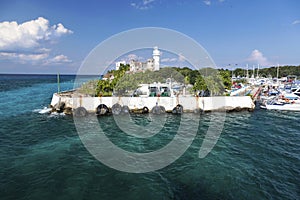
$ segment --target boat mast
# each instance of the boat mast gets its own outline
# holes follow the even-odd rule
[[[277,85],[279,81],[278,82],[279,72],[279,62],[277,65]]]
[[[248,80],[249,76],[248,69],[248,64],[246,65],[247,67],[246,77]]]
[[[259,64],[258,64],[257,77],[258,79],[259,77]]]

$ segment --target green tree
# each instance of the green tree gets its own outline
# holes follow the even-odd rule
[[[231,89],[232,82],[231,79],[230,71],[226,70],[219,70],[219,73],[222,81],[225,88],[226,89]]]
[[[193,90],[195,91],[200,90],[198,91],[205,90],[207,89],[207,85],[204,78],[200,75],[196,78],[195,84],[194,82]]]

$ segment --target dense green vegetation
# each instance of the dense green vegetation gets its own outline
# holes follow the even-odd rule
[[[125,91],[132,90],[136,89],[137,88],[139,84],[149,84],[154,82],[158,82],[165,83],[168,78],[172,78],[173,83],[174,81],[182,83],[184,82],[184,76],[177,71],[173,68],[169,67],[164,67],[166,68],[163,68],[158,71],[150,71],[140,72],[132,74],[128,73],[123,76],[122,78],[117,80],[117,83],[114,88],[115,93],[121,94],[121,95],[125,93]]]
[[[232,83],[231,78],[232,74],[243,77],[247,74],[245,69],[238,68],[233,71],[221,69],[205,68],[197,70],[193,70],[189,68],[164,67],[158,71],[149,71],[133,73],[128,73],[129,69],[129,65],[121,65],[120,70],[111,70],[106,75],[114,76],[111,78],[90,81],[82,85],[79,91],[92,96],[110,96],[114,93],[116,95],[123,95],[130,91],[135,90],[139,84],[149,84],[155,82],[159,82],[164,83],[167,79],[171,79],[173,82],[177,82],[186,85],[192,85],[191,92],[197,93],[200,91],[208,91],[212,95],[223,95],[226,89],[230,89]],[[300,76],[300,66],[282,66],[279,70],[279,77],[290,75],[295,75]],[[270,68],[264,68],[259,70],[259,75],[267,77],[269,76],[276,77],[277,71],[277,67],[272,67]],[[249,77],[253,72],[249,69]]]
[[[279,77],[285,77],[289,75],[293,75],[300,76],[300,65],[298,66],[279,66]],[[259,76],[262,77],[267,77],[271,76],[273,77],[277,77],[277,66],[273,66],[269,68],[263,68],[259,69]],[[239,76],[243,77],[246,76],[247,70],[245,69],[238,68],[234,70],[233,73],[235,76]],[[253,73],[252,67],[251,69],[249,66],[249,77],[251,77]],[[256,67],[254,77],[258,76],[257,75],[257,69]]]
[[[194,70],[184,67],[186,68],[176,68],[177,71],[183,75],[188,82],[188,84],[194,85],[193,86],[192,90],[195,92],[209,90],[211,95],[221,95],[224,93],[225,89],[230,89],[231,87],[231,81],[230,72],[225,70],[218,70],[211,68],[203,68],[198,70]]]
[[[111,96],[113,91],[113,90],[118,82],[125,74],[129,69],[129,65],[123,65],[121,66],[120,66],[119,70],[112,70],[107,73],[108,74],[113,75],[114,79],[109,79],[109,78],[105,80],[104,79],[96,80],[92,80],[84,84],[79,88],[79,92],[92,96]]]
[[[149,71],[134,73],[126,73],[129,69],[129,65],[122,65],[119,70],[111,70],[106,74],[114,77],[113,79],[107,78],[108,79],[94,80],[90,81],[82,85],[79,91],[86,94],[93,96],[110,96],[114,93],[116,95],[123,95],[129,91],[133,91],[137,88],[139,84],[149,84],[155,82],[159,82],[164,83],[168,79],[174,82],[180,83],[186,85],[192,85],[192,88],[190,92],[194,92],[203,90],[209,90],[212,95],[219,95],[223,94],[225,88],[230,88],[231,84],[230,71],[211,69],[213,68],[206,68],[198,70],[193,70],[187,67],[183,68],[165,67],[157,71]]]

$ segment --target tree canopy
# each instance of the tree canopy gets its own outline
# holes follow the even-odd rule
[[[168,79],[174,82],[180,83],[184,85],[193,85],[191,92],[205,90],[210,90],[211,94],[215,95],[219,95],[223,93],[225,88],[230,88],[231,84],[230,71],[218,70],[211,68],[206,68],[198,70],[193,70],[189,68],[185,67],[184,68],[166,67],[162,68],[158,71],[148,71],[133,73],[129,73],[129,65],[121,65],[119,70],[112,70],[107,73],[112,74],[114,78],[112,79],[103,79],[90,81],[83,85],[79,90],[80,92],[88,94],[92,96],[111,96],[114,92],[114,94],[123,95],[128,91],[135,90],[139,84],[148,84],[156,82],[164,83]]]
[[[293,75],[300,76],[300,65],[298,66],[290,66],[286,65],[288,66],[279,66],[279,77],[285,77],[289,75]],[[277,66],[271,66],[273,67],[265,68],[260,68],[259,71],[259,76],[262,77],[269,77],[267,76],[277,77]],[[246,69],[238,68],[232,71],[235,76],[242,76],[240,77],[246,76],[247,72],[247,70]],[[250,78],[252,76],[253,72],[252,68],[249,68],[248,73]],[[255,68],[255,72],[254,77],[256,77],[258,68]]]
[[[162,68],[158,71],[148,71],[133,73],[129,72],[130,65],[121,65],[119,70],[112,70],[107,73],[113,75],[113,78],[102,79],[98,80],[93,80],[83,84],[79,91],[92,96],[111,96],[113,93],[122,95],[128,91],[135,90],[139,84],[148,84],[156,82],[164,83],[168,79],[173,82],[177,82],[186,85],[193,85],[192,92],[203,91],[208,91],[212,95],[223,95],[225,90],[226,89],[230,89],[232,84],[231,76],[232,74],[243,77],[246,75],[246,69],[238,68],[232,71],[225,69],[202,68],[198,70],[194,70],[187,67],[182,68],[170,67],[166,67]],[[279,66],[279,77],[291,75],[300,76],[300,66]],[[269,68],[263,68],[259,70],[259,75],[267,77],[269,76],[276,77],[277,75],[277,67],[271,67]],[[250,77],[253,72],[249,69],[248,73]]]

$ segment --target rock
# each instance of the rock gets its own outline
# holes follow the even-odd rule
[[[201,115],[204,111],[200,108],[196,108],[198,109],[194,109],[193,112],[193,113],[198,114],[200,113]]]
[[[253,112],[254,110],[254,108],[248,108],[249,113],[250,112]]]
[[[63,112],[64,114],[68,115],[72,115],[72,108],[70,107],[66,107]]]
[[[142,107],[144,108],[139,109],[141,108],[137,109],[133,109],[132,108],[131,113],[140,114],[145,114],[149,113],[149,109],[146,107]]]
[[[234,110],[237,112],[243,111],[242,110],[242,108],[238,106],[238,108],[237,106]]]
[[[63,112],[63,111],[65,107],[65,102],[60,102],[54,105],[54,110],[55,108],[56,112],[60,113]]]

